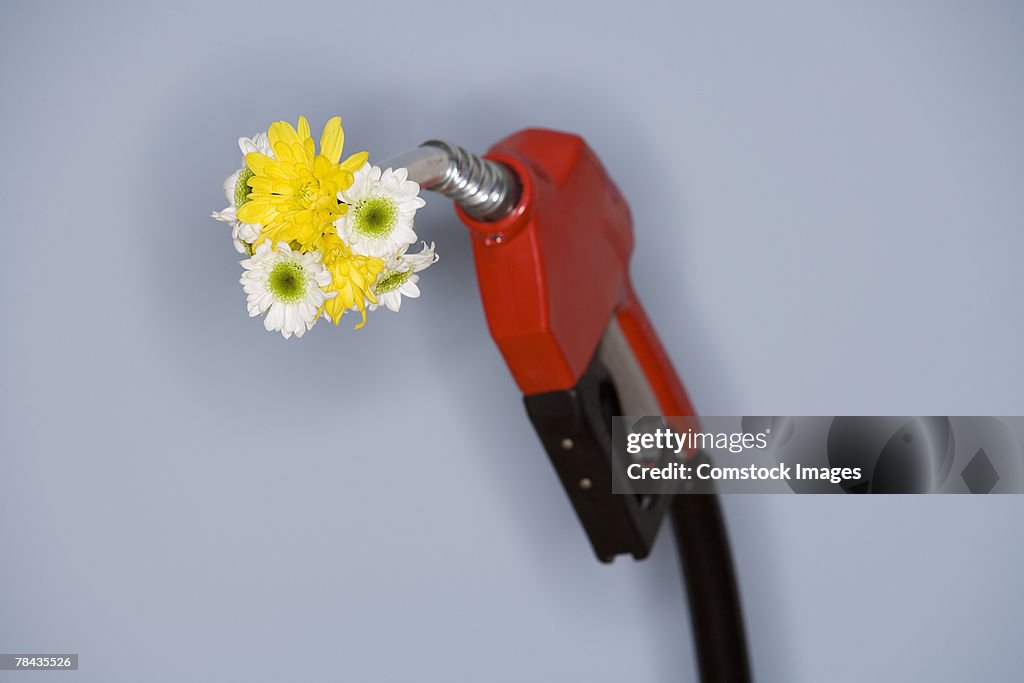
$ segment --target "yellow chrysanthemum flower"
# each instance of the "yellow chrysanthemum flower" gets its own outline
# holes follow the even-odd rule
[[[336,296],[325,301],[322,308],[337,326],[344,311],[354,307],[361,312],[361,322],[354,327],[358,329],[365,325],[367,300],[374,305],[379,302],[371,289],[385,266],[383,259],[353,254],[348,245],[335,233],[331,232],[322,235],[317,241],[316,248],[321,253],[324,266],[331,275],[332,283],[324,288],[326,292],[337,292]]]
[[[245,156],[246,167],[254,174],[247,182],[251,190],[247,201],[238,208],[238,219],[243,222],[262,225],[259,242],[269,239],[275,242],[297,242],[306,249],[326,233],[334,233],[333,221],[345,213],[347,206],[338,201],[338,192],[352,185],[354,172],[364,165],[368,157],[367,152],[360,152],[339,163],[343,148],[344,136],[340,117],[334,117],[325,125],[318,155],[305,117],[299,117],[297,130],[285,121],[274,122],[268,129],[268,141],[276,159],[254,151]]]

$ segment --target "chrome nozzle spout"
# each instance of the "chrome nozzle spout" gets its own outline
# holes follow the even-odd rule
[[[418,147],[389,159],[379,165],[383,168],[408,168],[409,179],[418,183],[422,188],[439,193],[455,201],[470,217],[482,221],[494,221],[508,216],[519,202],[521,191],[519,182],[515,175],[507,166],[478,156],[457,145],[439,140],[429,140]]]

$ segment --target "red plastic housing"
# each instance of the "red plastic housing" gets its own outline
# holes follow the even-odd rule
[[[522,392],[527,395],[572,388],[589,363],[610,320],[615,315],[666,415],[694,415],[689,399],[630,284],[627,267],[634,243],[629,207],[591,148],[577,135],[542,129],[528,129],[514,134],[492,146],[486,157],[510,166],[522,183],[521,201],[510,215],[496,222],[479,222],[459,210],[460,217],[471,231],[477,276],[490,331]]]

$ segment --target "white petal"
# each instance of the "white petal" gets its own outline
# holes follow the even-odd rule
[[[398,290],[402,294],[410,298],[418,298],[421,293],[416,283],[411,279],[401,285]]]
[[[235,187],[240,173],[242,169],[238,169],[227,178],[223,183],[223,187],[226,199],[231,207],[235,207]]]
[[[282,329],[284,321],[284,306],[280,303],[275,301],[270,307],[269,311],[265,320],[265,326],[268,331],[270,331]]]

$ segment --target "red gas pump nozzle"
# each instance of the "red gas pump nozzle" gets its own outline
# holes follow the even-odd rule
[[[458,214],[472,234],[476,272],[490,331],[524,396],[525,407],[599,559],[607,563],[623,552],[640,559],[648,556],[662,518],[670,511],[687,587],[702,679],[706,682],[748,682],[749,674],[741,611],[727,536],[715,495],[690,494],[649,496],[612,493],[612,416],[694,416],[694,410],[678,376],[632,288],[627,269],[634,241],[628,205],[592,150],[578,135],[528,128],[494,144],[483,159],[451,143],[434,140],[381,165],[409,169],[409,178],[456,201]]]
[[[670,501],[668,496],[642,497],[612,494],[611,417],[615,415],[694,415],[691,403],[630,284],[628,265],[633,246],[632,224],[628,205],[594,153],[578,135],[530,128],[496,143],[482,159],[448,142],[432,141],[386,164],[408,168],[411,180],[455,199],[461,219],[471,231],[477,276],[490,331],[524,396],[527,410],[599,558],[606,563],[622,552],[646,558]]]

